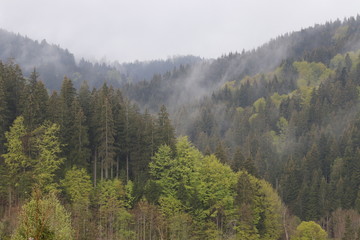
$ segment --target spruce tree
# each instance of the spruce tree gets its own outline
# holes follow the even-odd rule
[[[24,103],[22,105],[24,106],[23,113],[24,119],[26,125],[30,131],[34,130],[36,128],[46,120],[48,116],[47,114],[49,97],[44,85],[41,81],[38,81],[39,75],[35,68],[30,77],[29,84],[25,87],[26,91],[24,99]]]
[[[346,216],[345,225],[345,232],[343,238],[342,236],[342,240],[354,240],[355,238],[355,232],[352,226],[352,222],[349,215]]]
[[[162,105],[158,114],[157,129],[157,144],[158,146],[164,144],[165,144],[171,147],[171,149],[175,149],[175,131],[171,123],[166,107]]]
[[[5,139],[5,132],[7,128],[8,124],[8,117],[6,100],[5,95],[4,82],[1,76],[0,77],[0,153],[1,155],[4,151],[4,147],[3,146]]]
[[[115,141],[114,137],[115,135],[114,122],[112,110],[112,106],[110,101],[109,90],[105,83],[101,91],[100,99],[100,110],[98,134],[99,139],[98,140],[98,153],[101,163],[101,174],[102,178],[108,179],[114,166],[115,148]]]
[[[60,93],[60,118],[61,138],[61,142],[64,144],[63,149],[63,154],[68,157],[73,147],[71,144],[71,139],[73,138],[74,130],[75,115],[72,111],[72,105],[74,101],[76,95],[76,91],[71,80],[64,76]],[[72,159],[67,159],[66,166],[71,167],[72,163]]]
[[[218,141],[217,147],[216,145],[215,155],[220,162],[224,164],[229,162],[228,161],[227,156],[224,148],[221,142],[222,141]]]
[[[89,143],[88,134],[88,128],[86,125],[86,118],[81,106],[77,97],[74,100],[71,112],[75,115],[74,118],[74,125],[73,127],[74,131],[72,134],[71,142],[68,144],[71,144],[70,152],[69,157],[71,159],[72,165],[76,165],[80,167],[88,167],[88,161],[90,157]]]
[[[245,158],[242,153],[240,147],[237,147],[235,154],[234,154],[232,163],[231,168],[234,169],[232,170],[237,172],[237,171],[241,170],[242,166],[244,166]]]

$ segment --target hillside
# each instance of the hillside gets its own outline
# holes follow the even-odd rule
[[[125,83],[132,82],[136,82],[153,78],[153,74],[163,74],[181,65],[187,65],[202,61],[199,57],[189,56],[175,56],[166,60],[155,60],[143,62],[138,61],[133,63],[94,63],[81,58],[78,62],[73,54],[57,45],[47,43],[45,39],[40,42],[36,41],[29,38],[0,29],[0,58],[3,62],[12,61],[20,66],[26,77],[29,77],[35,67],[40,76],[41,80],[45,83],[46,87],[51,90],[59,90],[64,76],[66,76],[72,79],[76,88],[79,88],[83,81],[87,81],[90,87],[100,87],[105,82],[116,87],[118,87]]]
[[[214,153],[222,162],[230,165],[236,170],[245,169],[265,179],[273,184],[292,213],[304,220],[316,220],[338,240],[345,232],[336,226],[335,219],[340,216],[348,216],[354,221],[359,218],[359,186],[358,175],[360,171],[357,159],[360,145],[358,140],[360,68],[359,56],[360,26],[360,17],[313,27],[282,36],[253,51],[227,55],[213,61],[177,70],[162,76],[156,76],[152,81],[128,86],[124,91],[130,98],[154,110],[161,104],[166,103],[171,111],[174,124],[178,135],[188,135],[193,143],[204,153]],[[354,230],[360,226],[353,224]]]
[[[271,40],[258,48],[250,51],[243,51],[240,53],[230,53],[214,60],[209,60],[187,67],[178,68],[165,74],[155,75],[151,81],[142,82],[137,84],[129,84],[124,89],[129,98],[150,109],[156,112],[163,103],[171,110],[176,109],[186,102],[191,102],[205,96],[209,96],[218,89],[225,83],[229,81],[239,81],[245,77],[265,73],[272,71],[286,60],[295,61],[321,62],[328,66],[331,60],[335,55],[357,50],[360,48],[360,32],[359,27],[360,17],[356,18],[350,18],[344,22],[339,21],[329,22],[323,25],[318,25],[296,32],[288,33]]]
[[[221,239],[287,240],[300,239],[309,234],[317,239],[360,239],[360,16],[342,21],[330,22],[280,36],[254,50],[228,54],[216,59],[206,60],[188,56],[167,61],[139,62],[131,64],[97,65],[82,60],[77,64],[72,54],[61,48],[7,33],[9,46],[1,48],[5,55],[23,56],[23,67],[11,62],[0,62],[0,180],[0,238],[28,239],[36,235],[38,239],[50,239],[56,236],[60,239]],[[149,80],[140,76],[151,76],[151,69],[161,70]],[[39,64],[35,72],[32,65],[26,70],[27,62]],[[49,95],[48,88],[60,88]],[[55,80],[61,74],[61,84]],[[37,49],[34,56],[29,49]],[[82,83],[83,78],[93,80]]]

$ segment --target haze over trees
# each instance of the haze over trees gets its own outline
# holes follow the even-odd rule
[[[64,74],[58,65],[53,65],[62,76],[61,83],[47,76],[44,69],[34,68],[24,76],[21,67],[12,61],[0,61],[0,238],[9,239],[261,239],[360,239],[360,169],[359,158],[360,104],[359,100],[360,80],[360,16],[313,27],[272,40],[256,50],[225,55],[215,60],[194,60],[153,76],[151,80],[130,82],[117,89],[119,83],[103,76],[118,70],[103,64],[98,69],[107,69],[104,75],[91,64],[88,71],[73,62],[75,70],[83,69],[82,76],[91,75],[90,83]],[[13,35],[10,42],[26,48],[25,43],[40,45],[29,40],[18,43],[14,39],[22,39]],[[70,53],[56,47],[58,54],[74,59]],[[35,66],[42,55],[31,57]],[[0,43],[0,49],[13,49]],[[44,48],[53,48],[43,42]],[[50,80],[42,82],[43,77]]]

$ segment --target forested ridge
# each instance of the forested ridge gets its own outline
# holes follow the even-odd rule
[[[24,76],[29,77],[34,68],[41,72],[42,80],[48,89],[55,90],[60,90],[62,80],[65,75],[71,78],[75,87],[79,88],[82,82],[86,80],[90,87],[101,87],[103,82],[110,84],[115,87],[119,87],[128,82],[137,82],[149,79],[155,74],[162,74],[182,65],[192,64],[201,61],[200,57],[190,56],[174,56],[165,60],[136,61],[131,63],[126,63],[110,62],[105,59],[99,62],[92,62],[83,58],[77,60],[74,55],[67,50],[62,48],[58,45],[50,44],[44,39],[41,41],[33,40],[28,37],[13,33],[0,29],[0,59],[5,62],[10,59],[21,67]]]
[[[11,60],[0,64],[0,239],[134,239],[360,239],[360,164],[359,160],[360,108],[359,96],[360,86],[360,18],[356,17],[317,26],[280,37],[253,51],[229,54],[218,59],[182,65],[166,73],[154,75],[153,80],[129,83],[119,89],[106,81],[100,87],[91,89],[85,80],[77,90],[72,79],[64,76],[59,91],[50,92],[43,82],[40,70],[34,68],[29,77],[24,77],[21,68]]]

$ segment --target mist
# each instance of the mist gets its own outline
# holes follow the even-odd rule
[[[356,15],[360,5],[359,1],[351,0],[312,1],[306,0],[301,2],[280,0],[270,2],[262,0],[251,1],[219,0],[209,2],[204,0],[195,1],[166,1],[162,0],[148,1],[139,0],[133,1],[117,1],[113,0],[99,1],[87,1],[83,0],[75,1],[66,0],[62,1],[55,0],[50,3],[44,0],[24,1],[14,0],[12,1],[3,1],[0,11],[0,27],[16,33],[22,34],[39,41],[45,39],[49,42],[57,44],[75,54],[76,58],[80,59],[99,60],[105,58],[112,62],[117,61],[121,62],[145,61],[153,59],[164,59],[174,55],[193,55],[205,58],[215,58],[233,51],[250,50],[256,48],[275,36],[310,26],[315,23],[322,24],[328,21]]]

